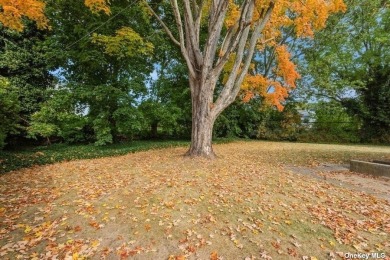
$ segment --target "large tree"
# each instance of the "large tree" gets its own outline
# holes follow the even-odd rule
[[[214,123],[219,114],[235,100],[243,84],[248,94],[245,99],[249,99],[255,90],[264,95],[271,91],[269,98],[276,106],[282,107],[281,102],[287,96],[288,90],[295,87],[295,80],[299,77],[294,65],[291,61],[286,46],[277,46],[283,29],[287,27],[293,28],[297,36],[313,36],[313,31],[324,27],[329,14],[346,9],[342,0],[246,0],[239,1],[219,0],[190,0],[150,1],[146,0],[139,3],[147,8],[160,24],[174,44],[179,47],[188,69],[192,106],[192,128],[191,145],[187,154],[191,156],[215,157],[212,147],[212,132]],[[268,46],[275,46],[278,63],[275,68],[277,78],[269,79],[261,75],[247,75],[251,65],[255,50],[263,50]],[[85,4],[96,12],[102,11],[108,14],[107,0],[86,0]],[[223,86],[217,88],[218,83]]]
[[[31,122],[31,116],[40,109],[41,105],[49,98],[48,90],[55,85],[55,79],[49,72],[53,67],[50,65],[48,51],[45,41],[52,33],[47,30],[39,30],[34,22],[26,21],[24,24],[24,30],[20,32],[3,27],[0,27],[0,76],[6,79],[8,87],[5,89],[7,96],[12,97],[16,96],[19,108],[15,118],[8,118],[21,126],[11,131],[6,134],[7,140],[10,146],[23,143],[25,142],[26,132],[26,128]],[[9,109],[7,105],[2,103],[5,99],[0,100],[0,114]]]
[[[59,129],[72,125],[65,121],[61,122],[60,111],[69,115],[81,107],[82,121],[86,121],[83,128],[88,141],[94,140],[96,145],[103,145],[132,137],[140,128],[143,121],[137,108],[137,101],[145,90],[145,81],[154,68],[150,57],[155,46],[144,37],[150,34],[149,18],[138,5],[131,5],[125,0],[117,0],[110,5],[111,18],[102,12],[97,15],[92,14],[84,5],[83,1],[77,0],[58,1],[54,0],[47,0],[47,15],[50,20],[52,30],[55,35],[51,41],[54,50],[63,50],[59,53],[53,53],[53,58],[56,62],[63,80],[60,87],[62,91],[55,91],[53,99],[46,104],[47,108],[58,107],[55,111],[51,109],[43,109],[43,115],[48,111],[55,112],[52,116],[37,116],[39,126],[43,123],[51,124],[51,119],[57,117]],[[72,132],[79,133],[79,127],[76,123]],[[66,141],[70,141],[67,134],[63,137]],[[77,142],[79,138],[70,138]],[[68,99],[71,102],[60,102]],[[73,102],[73,109],[69,104]],[[64,133],[69,131],[60,131]]]
[[[251,75],[248,79],[248,72],[256,49],[261,50],[268,46],[275,46],[278,42],[282,28],[293,26],[298,36],[311,36],[314,30],[324,27],[326,20],[330,13],[346,9],[342,0],[329,1],[321,0],[299,1],[281,0],[277,1],[267,0],[262,1],[250,0],[238,1],[212,0],[195,1],[185,0],[181,1],[171,0],[169,5],[164,4],[165,0],[157,8],[146,0],[145,4],[156,18],[174,43],[179,46],[188,69],[192,103],[192,126],[191,145],[187,155],[196,156],[214,157],[212,146],[212,132],[214,123],[219,114],[234,101],[246,79],[248,93],[258,90],[264,94],[271,90],[275,105],[281,104],[277,100],[283,100],[286,96],[287,91],[295,86],[295,81],[298,77],[294,66],[291,62],[285,46],[281,46],[276,50],[279,63],[276,67],[278,77],[283,79],[283,85],[273,80],[269,80],[261,75]],[[166,19],[171,10],[175,20],[174,25]],[[219,93],[215,93],[217,84],[221,79],[223,85]],[[206,32],[204,38],[201,32]],[[256,85],[263,86],[250,88]]]

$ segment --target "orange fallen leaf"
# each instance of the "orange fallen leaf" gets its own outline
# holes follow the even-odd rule
[[[213,251],[210,255],[210,260],[218,260],[218,256],[217,252]]]
[[[95,229],[99,229],[100,228],[98,223],[96,221],[92,221],[88,223],[90,224],[89,225],[95,228]]]
[[[144,226],[146,231],[149,231],[151,229],[151,225],[149,224],[147,224]]]
[[[79,232],[83,229],[79,226],[76,226],[74,229],[75,232]]]

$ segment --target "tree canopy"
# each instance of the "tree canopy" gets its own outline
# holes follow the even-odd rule
[[[130,1],[122,0],[16,1],[0,0],[0,31],[0,72],[2,87],[0,114],[13,118],[1,128],[2,143],[14,144],[35,138],[37,142],[90,142],[101,145],[140,138],[184,137],[193,139],[188,155],[214,157],[211,144],[212,137],[236,136],[254,138],[297,140],[305,133],[316,131],[337,136],[336,140],[386,141],[386,133],[389,128],[388,100],[389,14],[387,1],[321,0],[253,0],[233,1],[211,0]],[[335,114],[341,115],[346,124],[333,127],[334,131],[324,130],[328,120],[337,121]],[[303,116],[309,110],[314,111],[317,122],[306,128]],[[306,104],[309,97],[314,102],[322,101],[314,105]]]
[[[317,33],[314,40],[310,42],[304,47],[307,70],[306,74],[313,81],[304,88],[305,92],[321,99],[326,99],[338,102],[345,107],[351,116],[359,118],[362,123],[361,136],[362,140],[367,141],[374,139],[388,142],[389,136],[385,137],[390,127],[389,121],[390,115],[389,77],[390,51],[390,12],[388,1],[372,0],[355,1],[351,0],[348,3],[349,9],[345,14],[332,16],[326,29]]]

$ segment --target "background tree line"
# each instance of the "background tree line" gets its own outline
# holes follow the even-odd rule
[[[25,20],[25,28],[21,33],[0,26],[0,147],[13,147],[28,144],[40,144],[53,142],[106,144],[136,139],[167,138],[189,138],[191,133],[191,101],[186,68],[178,50],[171,45],[168,38],[148,12],[146,7],[126,1],[112,1],[110,17],[103,13],[94,16],[79,0],[60,1],[50,0],[46,2],[46,15],[50,22],[50,29],[37,28],[35,22]],[[302,78],[297,87],[285,102],[283,111],[278,110],[267,102],[262,96],[256,96],[246,103],[244,93],[217,119],[213,133],[215,137],[232,137],[300,141],[337,142],[365,142],[390,143],[390,14],[388,0],[359,1],[349,0],[347,12],[334,15],[328,19],[328,26],[313,39],[298,39],[286,29],[284,40],[293,54]],[[264,72],[273,61],[271,54],[268,63],[259,60],[256,69]],[[269,47],[269,54],[276,51]],[[167,17],[174,15],[166,12]]]

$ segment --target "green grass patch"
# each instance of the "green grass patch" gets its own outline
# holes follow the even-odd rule
[[[117,156],[140,151],[144,151],[154,149],[189,146],[190,142],[181,140],[159,140],[157,141],[135,141],[124,143],[107,145],[105,146],[96,146],[92,144],[82,145],[55,144],[48,146],[43,146],[28,148],[16,151],[0,151],[0,174],[19,169],[36,165],[43,165],[57,162],[84,159],[89,159],[113,156]],[[235,139],[218,139],[213,142],[216,143],[225,143],[233,141]]]

